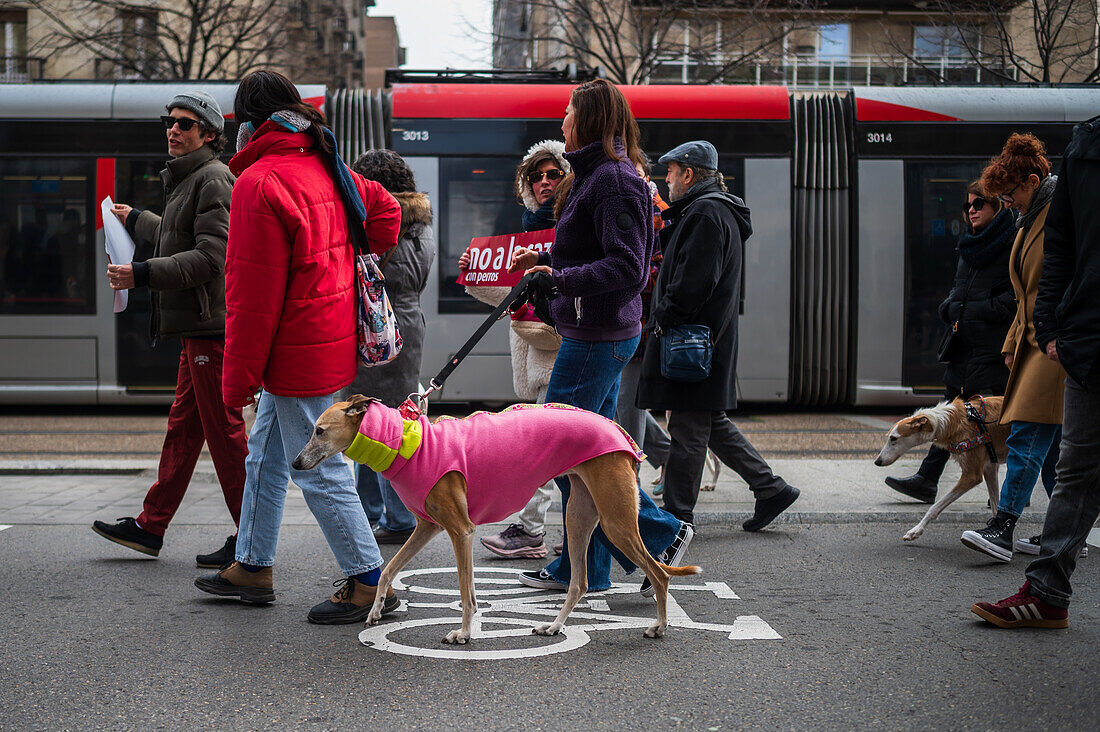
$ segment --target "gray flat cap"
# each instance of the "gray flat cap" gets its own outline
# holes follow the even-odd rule
[[[169,111],[174,108],[182,108],[194,112],[207,126],[220,132],[224,130],[224,119],[219,106],[212,96],[204,92],[195,91],[177,94],[166,107]]]
[[[714,146],[707,141],[700,140],[683,143],[661,156],[658,162],[663,165],[673,162],[709,170],[718,170],[718,155]]]

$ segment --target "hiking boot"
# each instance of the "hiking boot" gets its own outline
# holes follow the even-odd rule
[[[693,538],[694,534],[693,525],[682,521],[680,528],[671,545],[656,557],[657,561],[668,566],[680,566],[687,549]],[[652,597],[656,594],[649,577],[645,576],[639,590],[644,597]]]
[[[562,591],[568,590],[568,584],[559,581],[554,578],[544,569],[521,572],[518,577],[520,583],[526,586],[538,589],[544,589]]]
[[[196,565],[200,568],[211,568],[218,569],[224,567],[234,561],[235,557],[236,535],[228,537],[223,546],[214,552],[207,554],[196,555]]]
[[[194,581],[195,586],[202,591],[219,596],[239,598],[241,601],[256,604],[272,603],[275,599],[273,587],[273,571],[271,567],[264,567],[255,572],[251,572],[242,567],[239,562],[234,561],[217,573],[201,576]]]
[[[377,586],[366,585],[351,577],[347,577],[332,583],[339,588],[331,598],[313,607],[307,615],[310,623],[331,625],[340,624],[348,624],[363,620],[369,613],[375,601]],[[382,607],[382,615],[384,616],[396,609],[399,603],[397,596],[391,587]]]
[[[110,524],[97,520],[93,522],[93,531],[107,539],[121,545],[150,556],[157,557],[163,545],[163,537],[151,533],[141,528],[133,517],[118,518],[116,524]]]
[[[981,618],[1001,628],[1033,627],[1038,628],[1068,628],[1068,613],[1066,609],[1053,606],[1030,594],[1030,581],[1027,581],[1016,594],[995,603],[980,602],[973,605],[971,610]]]
[[[743,523],[743,530],[751,532],[759,531],[764,528],[796,501],[801,492],[795,487],[787,485],[779,494],[767,499],[760,499],[755,502],[754,516]]]
[[[548,551],[543,540],[544,534],[533,534],[527,531],[523,525],[518,523],[513,523],[498,534],[479,539],[482,545],[495,554],[507,558],[541,558],[547,555]]]
[[[1013,530],[1017,519],[1009,514],[1002,512],[987,522],[986,528],[977,531],[969,530],[964,532],[961,536],[961,542],[968,547],[988,555],[1003,562],[1011,561],[1013,554]]]
[[[918,473],[905,478],[899,478],[889,477],[885,478],[886,485],[901,493],[924,503],[932,504],[936,501],[937,483]]]
[[[1040,551],[1040,536],[1036,535],[1028,538],[1020,538],[1015,541],[1015,550],[1028,555],[1038,555]],[[1089,550],[1088,545],[1084,544],[1077,558],[1084,558],[1088,556]]]
[[[412,529],[401,531],[390,531],[377,526],[372,529],[377,544],[404,544],[413,533]]]

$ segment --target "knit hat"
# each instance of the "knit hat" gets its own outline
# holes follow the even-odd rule
[[[199,91],[187,92],[176,95],[166,107],[169,111],[174,108],[182,108],[194,112],[206,126],[219,132],[224,131],[224,119],[219,106],[215,100],[210,94]]]

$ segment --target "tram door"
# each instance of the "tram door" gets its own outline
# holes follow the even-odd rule
[[[949,293],[953,283],[957,262],[956,246],[959,236],[965,231],[966,221],[962,207],[968,182],[981,174],[978,162],[922,163],[906,164],[906,196],[905,329],[903,342],[902,383],[916,390],[942,392],[944,365],[938,362],[937,352],[945,327],[938,314],[939,305]]]
[[[150,287],[130,289],[127,309],[115,316],[118,385],[129,390],[152,391],[175,390],[181,341],[177,338],[163,339],[153,346],[150,328],[151,310]],[[141,209],[161,214],[164,200],[163,188],[159,173],[163,166],[163,160],[118,160],[117,178],[117,200]],[[143,261],[153,256],[153,243],[142,240],[136,240],[135,261]]]

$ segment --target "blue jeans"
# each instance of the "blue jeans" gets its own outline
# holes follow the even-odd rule
[[[333,456],[308,471],[291,470],[290,463],[310,438],[316,418],[333,403],[332,395],[313,397],[281,397],[262,391],[257,407],[257,416],[248,440],[248,451],[241,519],[236,548],[236,561],[258,566],[273,566],[289,479],[301,488],[305,501],[318,522],[343,574],[349,576],[364,573],[381,566],[383,561],[356,491],[351,468],[341,455]]]
[[[358,465],[357,492],[369,521],[385,531],[400,532],[412,530],[416,523],[416,516],[407,509],[388,480],[365,465]]]
[[[636,350],[639,338],[635,337],[627,340],[602,342],[564,338],[555,361],[546,398],[547,403],[564,403],[598,413],[610,419],[614,418],[622,369]],[[639,490],[639,527],[644,544],[651,554],[656,555],[670,546],[679,531],[680,521],[657,507],[647,494]],[[612,555],[628,573],[637,568],[609,542],[598,526],[589,545],[587,557],[587,581],[591,591],[610,588],[610,560]],[[545,568],[555,580],[568,584],[571,574],[566,535],[562,555]],[[569,479],[557,477],[556,481],[563,497],[562,506],[564,519],[570,490]]]
[[[1008,451],[1006,474],[1001,489],[997,513],[1004,512],[1019,518],[1030,499],[1037,479],[1041,476],[1046,492],[1050,497],[1055,483],[1055,469],[1059,454],[1059,443],[1061,435],[1061,425],[1014,421],[1007,442]]]

